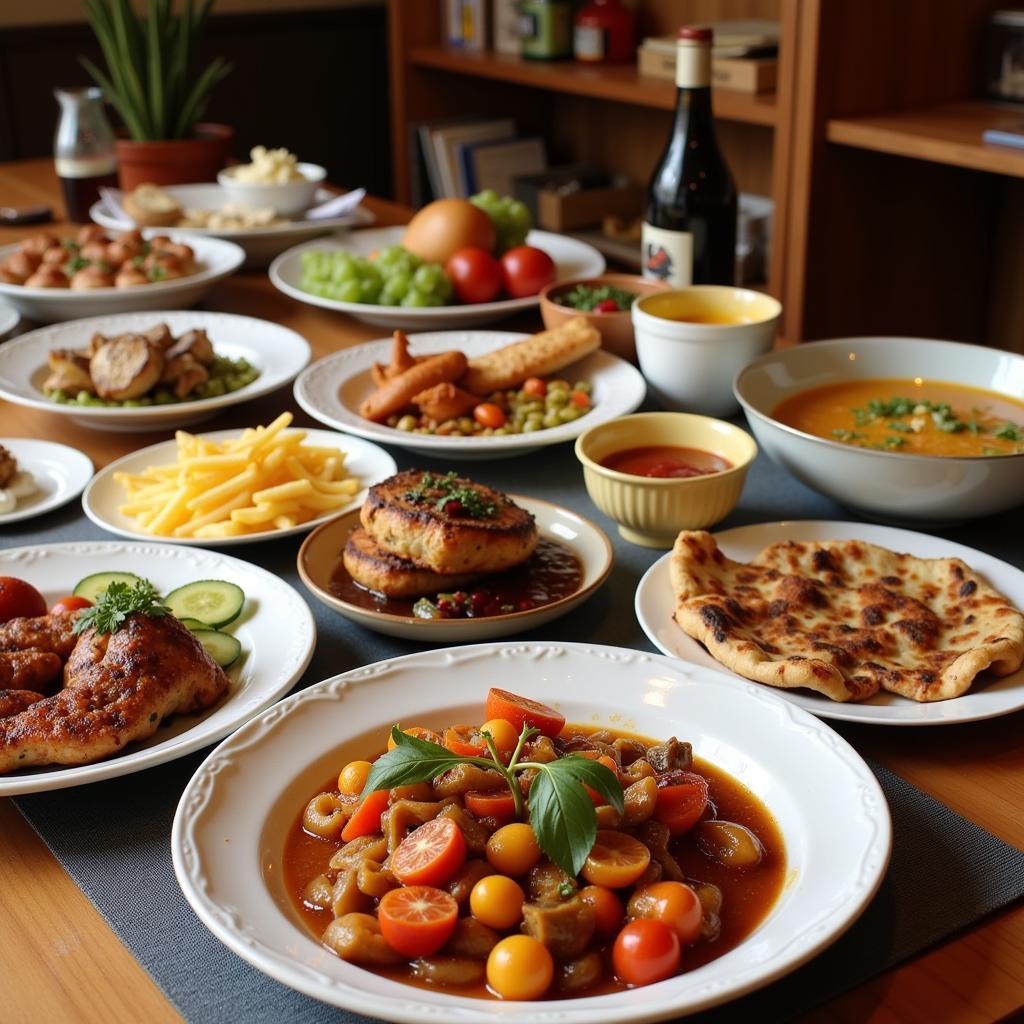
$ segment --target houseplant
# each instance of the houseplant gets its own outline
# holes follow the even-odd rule
[[[193,68],[196,47],[205,27],[212,0],[182,0],[180,13],[173,13],[174,0],[147,0],[145,15],[136,14],[130,0],[83,0],[87,17],[101,47],[106,66],[104,71],[84,57],[81,62],[101,87],[123,122],[125,135],[117,140],[120,186],[128,191],[143,182],[166,184],[215,180],[217,170],[225,165],[234,133],[230,127],[199,122],[213,88],[231,71],[230,65],[219,56],[197,74]]]

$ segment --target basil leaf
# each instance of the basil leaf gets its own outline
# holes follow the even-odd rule
[[[396,746],[374,762],[363,790],[363,797],[378,790],[429,781],[450,768],[464,762],[466,758],[452,754],[447,748],[406,734],[395,724],[390,732]]]
[[[622,787],[614,773],[600,762],[575,755],[571,755],[550,763],[549,768],[566,774],[580,782],[585,783],[595,790],[621,815],[624,811],[624,799]]]

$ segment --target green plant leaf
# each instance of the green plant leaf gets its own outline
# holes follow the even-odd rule
[[[374,762],[363,789],[363,795],[379,790],[430,781],[448,769],[463,763],[468,759],[454,754],[444,747],[403,733],[395,724],[390,732],[395,744],[394,748],[380,757]]]
[[[112,18],[115,40],[118,51],[118,64],[121,69],[124,89],[127,97],[136,111],[139,121],[145,126],[146,138],[155,138],[147,106],[139,69],[143,62],[141,42],[141,29],[128,0],[112,0]]]
[[[80,61],[85,68],[104,92],[105,97],[114,107],[124,122],[126,127],[133,138],[140,139],[145,137],[143,126],[138,122],[131,107],[125,104],[122,96],[107,76],[102,73],[88,58],[81,57]]]
[[[163,17],[164,11],[161,0],[151,0],[148,16],[146,20],[148,97],[151,124],[154,132],[160,138],[165,137],[167,129],[163,79],[164,74],[163,43],[165,26]]]
[[[546,856],[572,878],[579,874],[594,844],[597,830],[596,812],[591,798],[573,773],[556,767],[571,758],[563,758],[543,766],[531,784],[528,798],[529,820],[539,846]]]
[[[186,137],[191,134],[195,124],[202,115],[208,101],[210,93],[217,83],[223,79],[233,68],[221,58],[216,58],[199,77],[182,106],[177,120],[175,137]]]

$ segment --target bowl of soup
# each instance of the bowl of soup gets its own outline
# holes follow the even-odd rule
[[[737,372],[772,347],[783,307],[775,298],[753,290],[728,286],[698,285],[678,290],[655,293],[636,300],[631,310],[639,366],[657,400],[666,409],[718,417],[733,415],[738,409],[731,382]]]
[[[878,519],[939,525],[995,514],[1024,504],[1024,355],[949,341],[867,336],[809,343],[763,356],[737,374],[733,388],[757,440],[771,458],[808,486],[866,515]]]
[[[654,548],[670,548],[680,530],[705,529],[727,516],[737,503],[757,447],[750,435],[728,422],[692,414],[653,411],[621,417],[592,427],[577,439],[575,453],[583,467],[585,486],[595,505],[617,523],[620,536],[633,543]]]

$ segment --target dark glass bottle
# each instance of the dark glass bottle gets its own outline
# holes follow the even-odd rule
[[[695,284],[733,284],[735,280],[735,258],[737,219],[737,192],[728,167],[718,147],[715,136],[711,96],[711,63],[712,29],[687,26],[680,29],[677,54],[677,104],[670,138],[650,180],[642,241],[642,265],[644,277],[662,279],[676,288]]]

